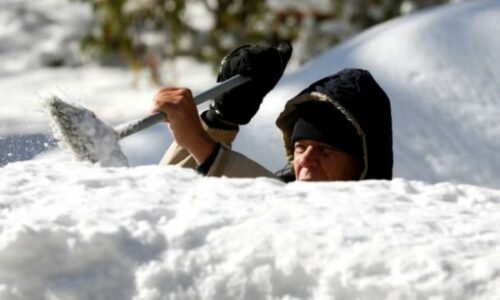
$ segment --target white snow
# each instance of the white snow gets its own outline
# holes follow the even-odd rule
[[[384,181],[285,184],[271,179],[235,179],[202,177],[190,170],[143,165],[157,163],[171,139],[163,124],[122,140],[121,145],[132,168],[104,168],[72,160],[65,151],[45,151],[40,159],[17,162],[19,153],[35,146],[51,148],[47,115],[36,104],[41,96],[54,90],[65,99],[77,100],[108,124],[122,123],[147,115],[156,87],[149,85],[141,73],[137,87],[132,87],[133,75],[121,69],[81,64],[72,45],[91,20],[88,8],[79,2],[62,0],[2,1],[0,7],[0,167],[4,158],[10,163],[0,169],[0,300],[113,299],[153,300],[176,299],[496,299],[500,293],[500,190],[499,123],[500,42],[495,38],[500,24],[500,2],[492,0],[472,1],[429,10],[377,26],[335,48],[300,69],[288,73],[268,97],[252,123],[242,129],[235,148],[274,170],[285,164],[282,146],[274,121],[285,101],[312,82],[346,67],[369,68],[393,101],[396,180]],[[162,76],[169,84],[192,87],[196,94],[212,85],[215,77],[208,66],[184,59],[162,65]],[[74,67],[47,68],[58,61],[74,62]],[[34,143],[10,147],[25,138]],[[44,51],[49,48],[63,52]]]
[[[497,225],[500,212],[500,191],[473,186],[444,183],[433,185],[400,179],[357,183],[300,183],[286,184],[270,179],[219,179],[202,177],[189,170],[148,166],[132,168],[101,168],[82,163],[55,164],[48,161],[27,161],[8,165],[0,170],[0,195],[7,196],[1,201],[0,220],[0,299],[326,299],[494,299],[500,292],[500,231]]]

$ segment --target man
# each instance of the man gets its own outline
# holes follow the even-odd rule
[[[160,164],[173,164],[198,169],[201,173],[211,176],[246,177],[278,177],[285,181],[319,181],[381,179],[391,179],[393,162],[391,113],[389,99],[370,74],[365,70],[347,69],[317,81],[287,102],[284,110],[275,122],[282,132],[289,166],[276,175],[243,155],[230,149],[231,145],[237,134],[239,126],[248,123],[257,111],[264,97],[276,84],[281,77],[291,54],[291,46],[285,42],[278,47],[244,46],[233,51],[222,62],[218,81],[225,80],[237,74],[252,76],[252,81],[216,98],[210,108],[199,117],[189,89],[181,88],[164,88],[155,95],[153,111],[162,111],[166,113],[174,142],[167,151]]]

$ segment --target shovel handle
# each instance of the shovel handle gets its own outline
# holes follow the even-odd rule
[[[240,75],[236,75],[227,80],[222,82],[203,92],[194,97],[194,101],[197,106],[219,95],[245,83],[251,80],[251,78],[246,76]],[[117,128],[116,129],[119,139],[126,137],[147,128],[160,122],[165,120],[166,116],[164,112],[159,112],[144,118],[134,121],[128,124],[122,125]]]

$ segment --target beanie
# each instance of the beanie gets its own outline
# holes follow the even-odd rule
[[[299,116],[294,125],[291,136],[292,145],[298,140],[308,139],[330,145],[350,154],[363,161],[363,150],[361,138],[357,132],[353,124],[347,119],[345,115],[329,103],[305,103],[298,107]]]

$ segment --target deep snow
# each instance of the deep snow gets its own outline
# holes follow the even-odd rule
[[[101,168],[81,163],[54,164],[48,161],[29,161],[8,165],[0,170],[0,193],[3,197],[0,206],[0,299],[232,299],[495,299],[500,293],[500,233],[498,222],[500,211],[500,191],[473,186],[444,183],[433,185],[399,179],[391,181],[368,181],[360,183],[300,183],[286,184],[270,179],[222,179],[202,177],[189,170],[148,166],[132,168]]]
[[[11,163],[0,169],[0,299],[73,299],[155,299],[496,299],[500,293],[500,235],[498,223],[500,212],[500,190],[452,183],[456,181],[499,188],[500,169],[497,153],[500,130],[498,121],[499,43],[495,37],[500,20],[500,1],[485,0],[441,7],[382,24],[329,51],[300,70],[287,74],[267,99],[254,121],[243,129],[236,144],[238,149],[275,170],[283,165],[281,142],[273,123],[284,102],[312,81],[345,67],[363,67],[371,70],[393,101],[396,177],[394,181],[369,181],[354,183],[283,183],[268,179],[221,179],[201,177],[193,171],[170,167],[142,166],[127,168],[103,168],[73,161],[65,152],[53,151],[37,160]],[[44,148],[54,147],[48,136],[48,120],[35,103],[40,96],[55,89],[63,99],[78,100],[111,125],[147,115],[155,88],[142,81],[137,90],[129,85],[133,77],[122,70],[89,65],[51,69],[43,65],[61,59],[74,59],[73,52],[59,52],[47,59],[37,46],[41,43],[52,49],[71,43],[76,24],[88,22],[80,3],[62,0],[6,1],[0,4],[0,88],[3,94],[0,111],[0,162],[30,158]],[[132,165],[153,164],[158,160],[170,140],[165,126],[158,126],[122,141],[122,147]],[[197,93],[213,83],[209,68],[184,59],[174,65],[190,76],[177,78],[170,61],[163,66],[165,77],[178,85],[193,87]],[[15,18],[18,10],[22,11],[24,18]]]

